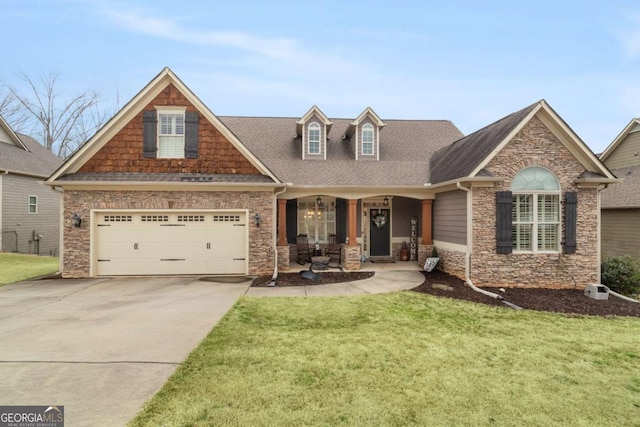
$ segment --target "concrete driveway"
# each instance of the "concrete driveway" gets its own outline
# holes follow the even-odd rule
[[[251,283],[220,283],[200,281],[196,278],[131,278],[76,280],[49,280],[26,282],[0,287],[0,405],[64,405],[67,426],[125,425],[166,381],[176,368],[248,288]]]

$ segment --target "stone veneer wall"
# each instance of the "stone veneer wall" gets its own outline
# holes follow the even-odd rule
[[[273,193],[269,191],[226,192],[186,191],[103,191],[65,190],[64,195],[64,219],[63,278],[87,278],[90,273],[90,251],[91,209],[116,209],[120,210],[165,209],[179,210],[188,209],[248,209],[249,245],[249,275],[272,274],[274,265],[273,228]],[[74,228],[71,217],[76,212],[83,218],[82,228]],[[251,219],[258,212],[261,216],[261,225],[257,227]]]
[[[597,237],[598,219],[597,190],[592,188],[578,188],[574,182],[585,169],[539,119],[535,116],[501,151],[487,166],[486,170],[494,176],[504,177],[505,181],[490,188],[473,187],[473,250],[471,262],[471,279],[476,286],[546,287],[562,288],[583,287],[588,283],[596,283],[598,276]],[[577,217],[577,249],[575,254],[554,253],[550,254],[497,254],[495,230],[496,220],[495,192],[509,190],[513,178],[523,167],[542,166],[553,172],[560,182],[563,202],[565,192],[574,191],[578,192]],[[564,240],[564,212],[562,218],[562,240]]]
[[[344,270],[350,271],[353,270],[360,270],[361,266],[361,261],[360,263],[361,255],[361,246],[349,246],[345,244],[342,244],[341,260],[341,264]]]
[[[289,245],[285,246],[277,246],[278,262],[278,271],[285,272],[289,270],[290,266],[290,246]]]
[[[437,269],[462,279],[465,279],[465,253],[463,252],[447,249],[437,248],[440,260],[436,268]]]

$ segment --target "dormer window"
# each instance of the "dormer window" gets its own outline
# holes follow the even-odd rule
[[[308,127],[308,154],[321,154],[320,147],[320,141],[321,129],[320,125],[316,122],[311,122]]]
[[[362,155],[374,155],[374,129],[372,125],[368,123],[362,126]]]

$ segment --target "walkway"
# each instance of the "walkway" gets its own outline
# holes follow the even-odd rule
[[[375,275],[369,279],[324,285],[316,285],[281,287],[251,287],[247,290],[246,295],[253,296],[294,296],[298,297],[311,296],[343,296],[385,293],[411,289],[418,286],[424,282],[424,277],[417,263],[413,262],[379,263],[366,262],[362,264],[361,271],[374,271]],[[308,269],[308,263],[304,266],[293,263],[287,273],[296,272]]]

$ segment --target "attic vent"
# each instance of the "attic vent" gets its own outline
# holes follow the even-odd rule
[[[182,177],[181,180],[183,182],[212,182],[214,177],[210,176],[188,176],[186,177]]]

